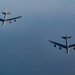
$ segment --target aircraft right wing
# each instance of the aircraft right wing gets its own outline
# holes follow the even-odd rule
[[[15,20],[22,17],[23,16],[21,16],[17,17],[8,19],[4,20],[7,21]]]
[[[0,21],[3,22],[4,20],[0,18]]]
[[[49,42],[54,43],[52,44],[57,45],[66,49],[66,46],[53,41],[49,40]]]
[[[73,44],[68,47],[70,48],[75,48],[75,44]]]

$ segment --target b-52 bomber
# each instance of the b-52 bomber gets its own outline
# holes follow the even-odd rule
[[[9,13],[6,9],[6,12],[2,12],[3,15],[4,13],[4,19],[1,19],[0,17],[0,21],[3,22],[2,25],[3,26],[5,26],[5,23],[8,21],[10,24],[13,19],[15,23],[16,21],[16,19],[23,17],[21,16],[20,16],[8,19],[7,18],[8,15],[12,13]]]
[[[64,48],[66,49],[67,54],[69,54],[69,51],[72,47],[75,51],[75,44],[69,45],[68,39],[72,38],[70,36],[69,38],[66,34],[66,37],[60,37],[66,40],[66,45],[61,44],[50,40],[48,41],[52,43],[51,44],[53,43],[55,48],[57,46],[55,45],[60,46],[59,49]]]

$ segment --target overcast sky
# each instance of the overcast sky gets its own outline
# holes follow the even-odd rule
[[[54,48],[48,41],[49,39],[60,43],[65,44],[65,40],[62,39],[61,36],[67,36],[65,35],[72,36],[72,37],[69,42],[71,44],[75,43],[75,1],[73,0],[35,0],[1,0],[0,5],[0,18],[2,18],[5,16],[1,13],[4,11],[6,11],[7,8],[9,13],[10,11],[12,15],[8,15],[7,19],[8,18],[19,16],[21,15],[23,17],[19,19],[18,18],[17,22],[12,22],[11,24],[7,22],[6,24],[7,25],[3,27],[1,21],[0,24],[0,75],[75,75],[75,52],[72,48],[70,51],[70,54],[68,55],[66,54],[66,50],[62,48],[62,50],[59,50],[59,47]]]

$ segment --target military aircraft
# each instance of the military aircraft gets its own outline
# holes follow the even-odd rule
[[[21,16],[20,16],[8,19],[7,18],[8,15],[12,13],[9,13],[6,8],[6,12],[2,12],[3,15],[4,13],[4,19],[1,19],[0,17],[0,21],[3,22],[2,25],[3,26],[5,26],[5,23],[8,21],[10,24],[13,19],[15,23],[16,21],[16,19],[23,17]]]
[[[66,37],[61,37],[66,40],[66,45],[61,44],[50,40],[47,41],[51,42],[51,45],[53,42],[55,48],[57,46],[55,45],[60,46],[59,49],[64,48],[66,49],[67,54],[69,54],[69,51],[72,47],[75,51],[75,44],[69,45],[68,39],[72,38],[70,36],[69,38],[66,34]]]

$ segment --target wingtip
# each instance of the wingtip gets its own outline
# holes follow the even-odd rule
[[[49,42],[51,41],[49,40],[48,40]]]
[[[22,16],[19,16],[20,19]]]
[[[20,17],[22,17],[21,15]]]

